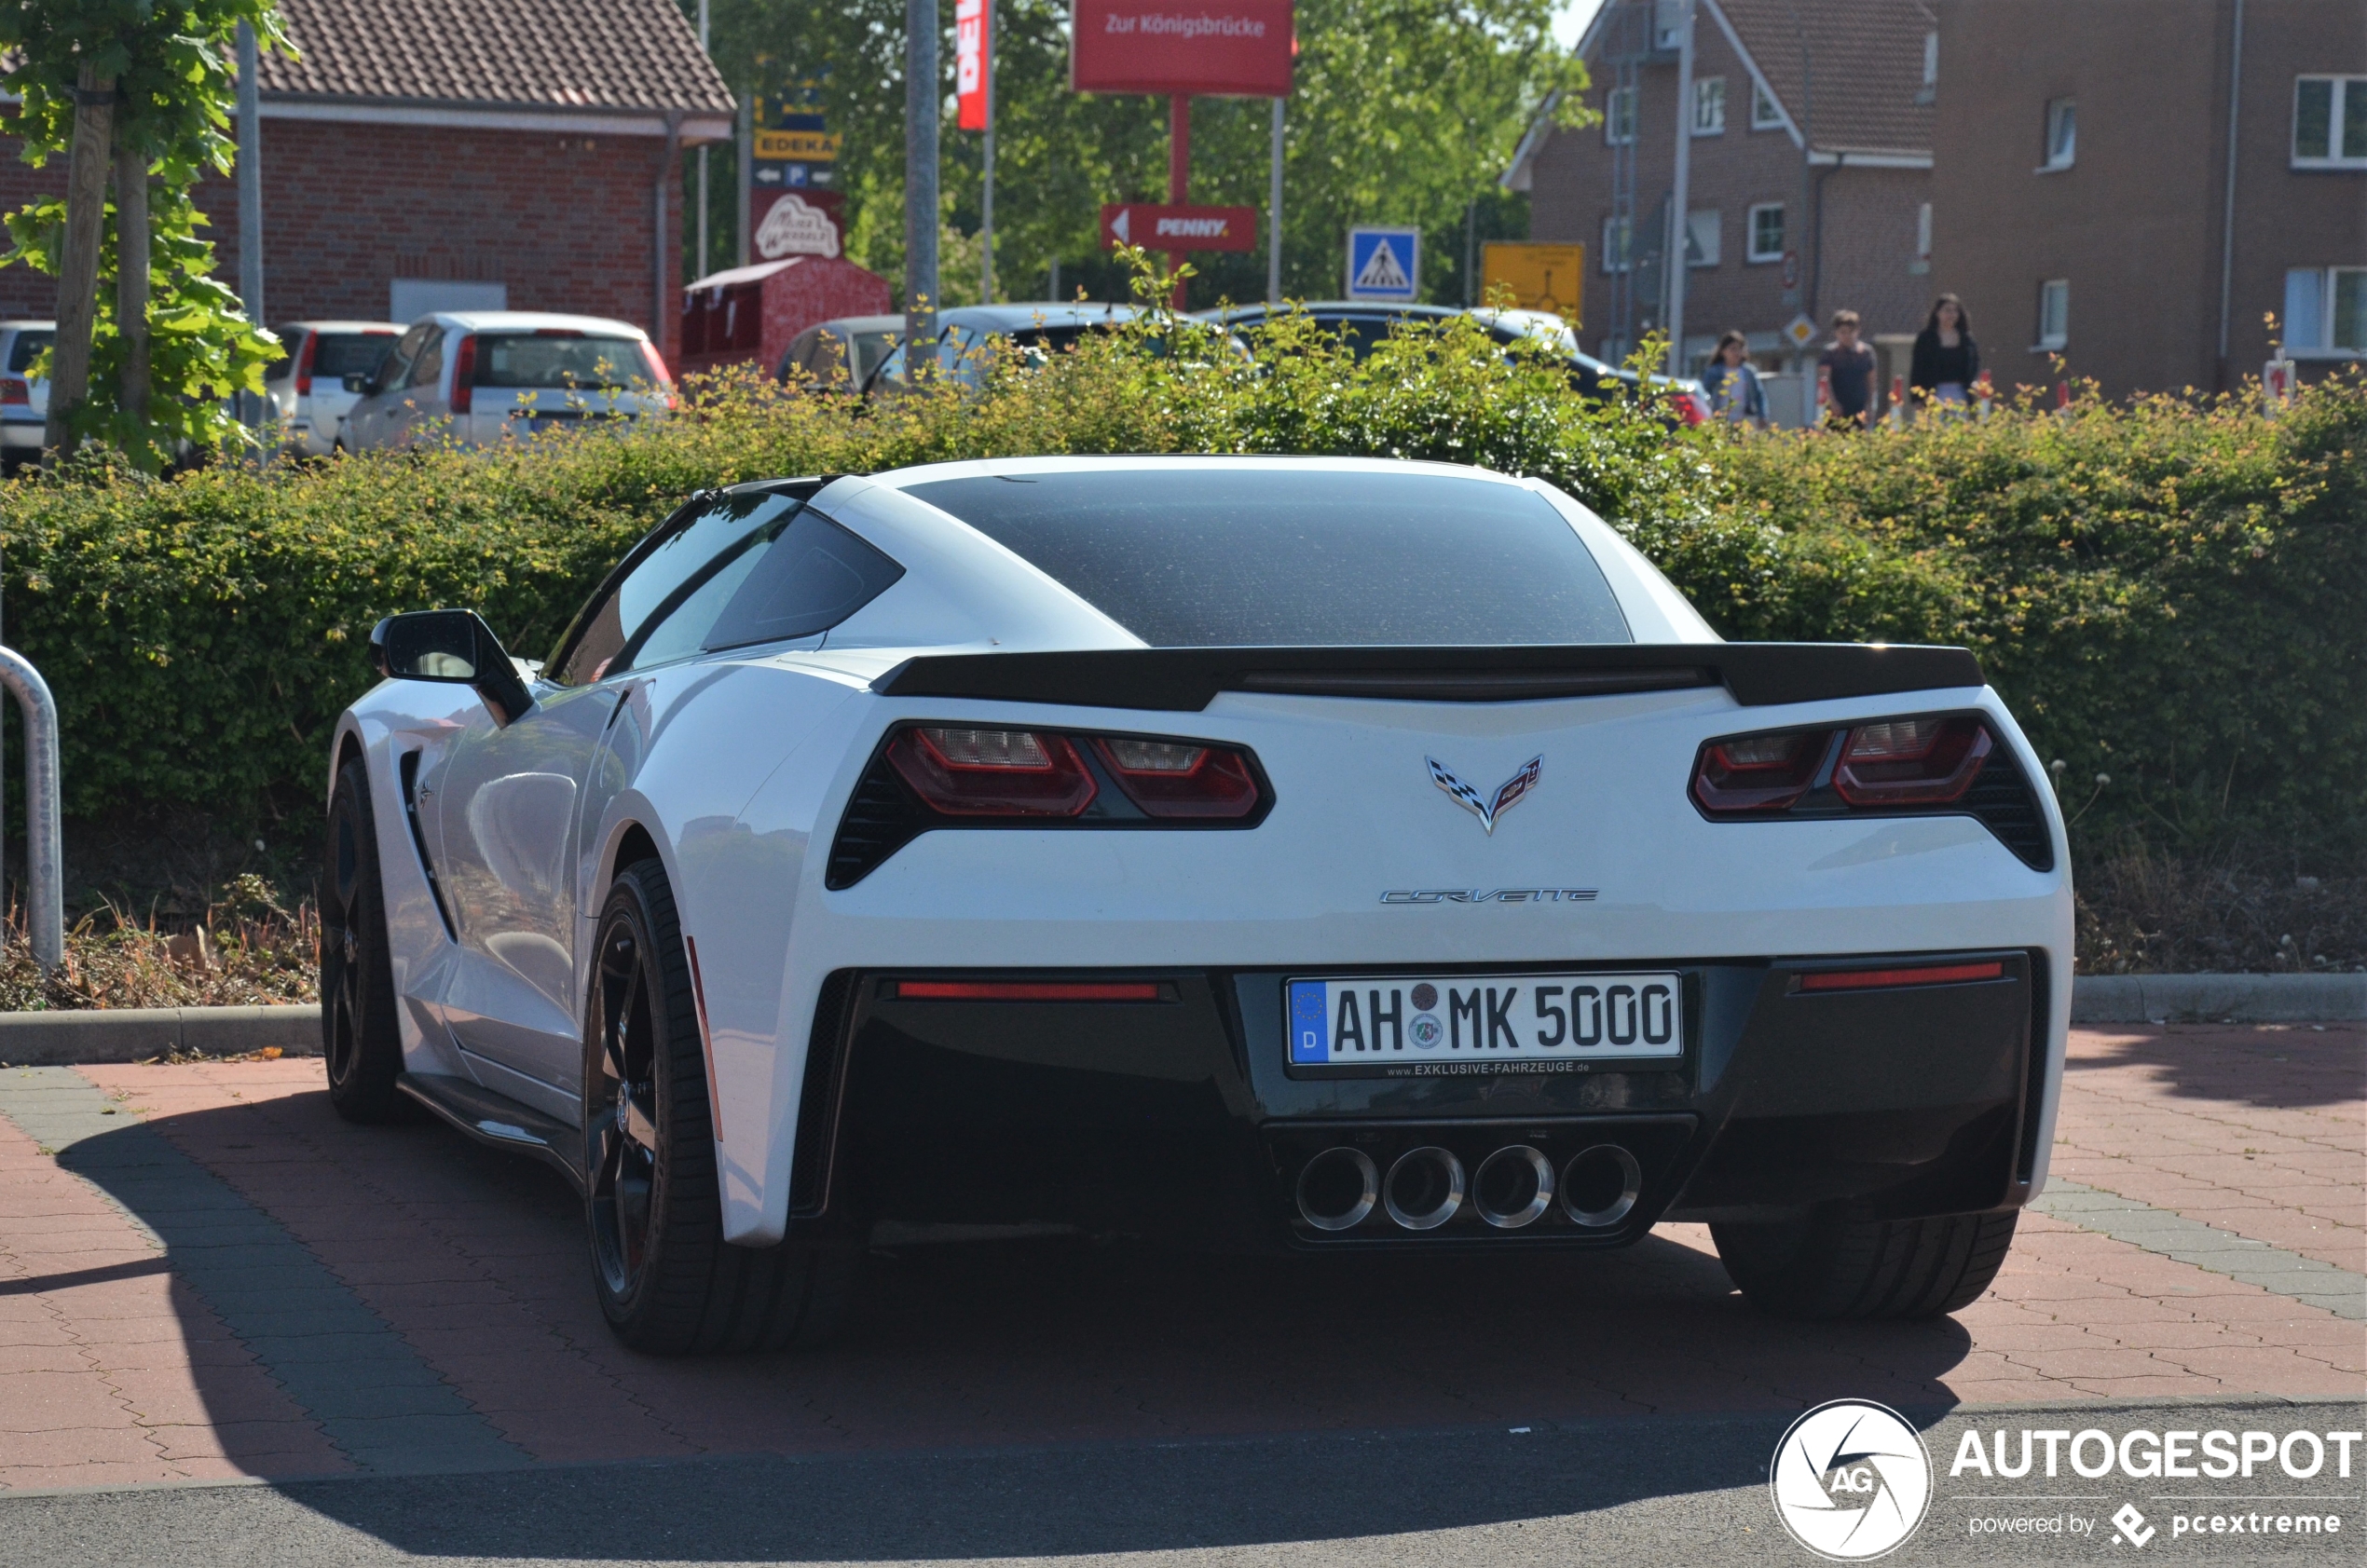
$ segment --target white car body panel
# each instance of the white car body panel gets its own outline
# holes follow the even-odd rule
[[[2020,948],[2043,955],[2050,1016],[2034,1191],[2044,1184],[2070,1006],[2073,905],[2068,868],[2034,871],[1972,817],[1949,815],[1737,823],[1707,821],[1687,795],[1696,749],[1715,735],[1936,711],[1978,712],[2033,782],[2045,774],[1995,691],[1980,687],[1745,708],[1721,687],[1524,702],[1409,702],[1224,691],[1200,713],[882,696],[869,683],[914,654],[1142,648],[1142,641],[1015,553],[902,490],[936,479],[1093,466],[1153,470],[1177,460],[1046,458],[939,466],[830,484],[816,508],[903,565],[905,577],[821,638],[679,661],[572,690],[537,685],[541,708],[507,732],[512,762],[437,798],[440,865],[500,888],[522,913],[493,933],[447,937],[404,822],[398,758],[416,748],[431,788],[492,729],[468,689],[387,681],[354,703],[338,729],[368,756],[408,1067],[465,1076],[574,1123],[591,931],[627,835],[645,833],[665,864],[700,978],[727,1237],[752,1246],[783,1237],[809,1034],[825,977],[841,969],[1608,962]],[[1249,832],[1096,832],[1059,828],[923,832],[850,888],[825,888],[827,851],[850,796],[889,728],[913,718],[1155,734],[1239,744],[1255,753],[1274,788],[1272,814]],[[1539,482],[1505,480],[1542,494],[1584,538],[1642,643],[1716,643],[1715,634],[1651,565],[1579,503]],[[1539,755],[1539,784],[1489,833],[1431,783],[1427,757],[1490,789]],[[613,709],[583,762],[554,762],[519,732],[581,709]],[[1596,889],[1594,900],[1383,905],[1384,891]],[[2050,790],[2034,789],[2055,846],[2064,828]],[[1401,468],[1354,459],[1303,459],[1293,467]]]

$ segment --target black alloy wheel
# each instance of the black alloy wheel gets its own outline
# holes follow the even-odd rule
[[[365,763],[357,757],[339,768],[329,811],[321,884],[320,987],[323,1047],[332,1106],[346,1121],[379,1125],[404,1118],[407,1104],[395,1087],[403,1064],[374,814]]]
[[[582,1111],[588,1221],[595,1291],[613,1331],[633,1348],[662,1354],[782,1348],[818,1342],[835,1329],[845,1312],[858,1255],[852,1248],[824,1248],[791,1242],[771,1247],[740,1247],[724,1240],[705,1061],[676,905],[661,862],[650,858],[619,872],[597,924],[586,1027]]]

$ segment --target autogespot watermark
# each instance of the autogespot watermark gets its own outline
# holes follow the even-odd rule
[[[1929,1507],[1933,1483],[1930,1456],[1915,1428],[1895,1411],[1873,1402],[1843,1399],[1818,1406],[1796,1420],[1779,1441],[1771,1465],[1770,1488],[1778,1519],[1796,1542],[1820,1557],[1838,1561],[1868,1561],[1889,1553],[1914,1534]]]

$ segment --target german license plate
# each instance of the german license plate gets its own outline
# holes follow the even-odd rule
[[[1287,984],[1290,1065],[1299,1068],[1377,1070],[1391,1076],[1570,1070],[1595,1060],[1679,1059],[1684,1052],[1680,977],[1673,973],[1405,976],[1292,979]]]

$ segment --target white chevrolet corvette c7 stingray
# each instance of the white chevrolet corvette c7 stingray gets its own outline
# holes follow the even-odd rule
[[[621,1337],[653,1351],[783,1345],[827,1333],[868,1244],[1041,1227],[1317,1251],[1603,1248],[1633,1242],[1662,1219],[1703,1220],[1750,1300],[1792,1316],[1918,1316],[1954,1310],[1987,1286],[2045,1170],[2068,1022],[2073,916],[2060,814],[2016,722],[1962,648],[1725,643],[1618,533],[1550,484],[1441,465],[1354,459],[1055,457],[743,484],[694,497],[618,564],[540,667],[513,661],[470,610],[396,615],[372,634],[383,681],[341,716],[331,752],[322,994],[332,1100],[364,1123],[422,1104],[474,1138],[544,1157],[584,1193],[595,1293]]]

